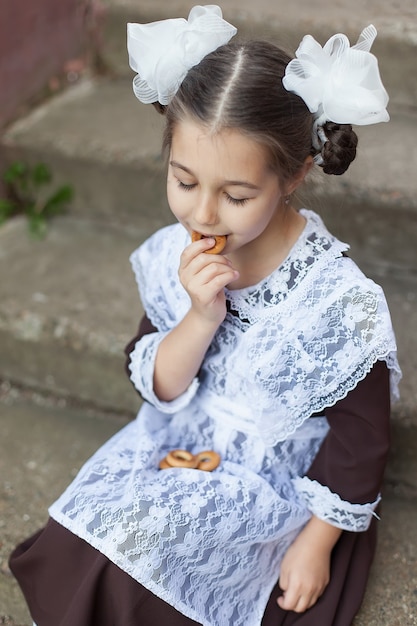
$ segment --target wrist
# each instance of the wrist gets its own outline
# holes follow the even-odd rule
[[[153,383],[153,389],[155,394],[160,401],[171,402],[177,398],[187,390],[195,377],[197,376],[206,352],[219,325],[209,321],[197,314],[194,310],[190,309],[179,324],[168,333],[159,345],[155,360]]]
[[[209,315],[206,310],[202,310],[199,308],[192,305],[185,318],[187,324],[191,332],[196,335],[202,337],[207,337],[211,340],[224,319],[224,316]]]
[[[311,545],[314,545],[318,550],[331,552],[334,546],[342,534],[342,530],[320,519],[313,515],[312,517],[301,532],[299,536]]]

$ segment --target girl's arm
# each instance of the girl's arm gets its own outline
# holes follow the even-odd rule
[[[172,332],[169,336],[170,340],[162,342],[164,345],[161,352],[159,349],[157,358],[168,359],[167,366],[165,369],[165,376],[169,376],[172,382],[180,370],[183,375],[184,371],[179,369],[178,365],[185,356],[192,357],[191,361],[195,361],[194,367],[191,367],[188,376],[186,376],[185,381],[180,387],[188,388],[187,387],[198,371],[202,358],[201,353],[205,353],[207,348],[201,350],[201,342],[196,341],[196,337],[192,330],[193,320],[191,314],[188,314],[180,324],[171,338]],[[125,371],[130,379],[131,372],[129,368],[131,361],[130,355],[141,338],[145,335],[158,332],[158,329],[154,327],[146,315],[141,320],[138,331],[134,338],[130,340],[124,351],[126,356],[125,367]],[[177,357],[173,356],[173,348],[175,348],[178,341],[179,353]],[[210,334],[206,336],[210,342],[212,337]],[[169,365],[172,365],[171,372],[168,372]],[[198,324],[195,332],[199,332]],[[163,351],[168,356],[163,356]],[[174,346],[170,345],[173,340]]]
[[[161,343],[156,357],[154,375],[154,392],[159,399],[166,402],[174,400],[186,390],[199,371],[206,352],[218,328],[226,314],[226,303],[224,291],[225,286],[238,278],[238,273],[233,269],[229,260],[225,256],[205,254],[205,251],[214,246],[214,240],[205,238],[188,246],[182,253],[179,274],[180,279],[191,300],[191,306],[185,317],[166,337]]]
[[[371,371],[347,396],[325,411],[330,429],[320,449],[307,474],[307,478],[327,487],[345,501],[363,505],[377,501],[388,456],[390,437],[390,403],[389,372],[385,362],[377,361]],[[290,547],[283,560],[280,581],[284,595],[277,600],[284,610],[304,611],[315,603],[326,587],[330,576],[330,560],[331,552],[342,531],[313,515],[310,521]]]
[[[154,374],[154,392],[161,401],[171,401],[183,393],[197,374],[207,350],[218,328],[226,314],[226,303],[224,291],[225,286],[238,278],[238,273],[233,269],[229,260],[225,256],[205,254],[205,252],[215,244],[214,239],[203,239],[193,243],[184,250],[180,261],[179,276],[182,284],[191,299],[191,307],[184,318],[167,336],[160,344],[156,358]]]
[[[155,362],[154,377],[154,390],[159,400],[166,401],[173,400],[184,392],[198,373],[203,359],[214,335],[226,314],[224,287],[238,277],[238,273],[232,268],[229,260],[222,256],[202,254],[213,245],[213,240],[203,239],[186,247],[183,253],[179,270],[180,279],[191,300],[191,306],[186,316],[166,337],[159,346]],[[125,370],[131,380],[131,355],[140,339],[145,335],[158,332],[145,315],[140,324],[137,335],[129,342],[125,349],[126,359]]]
[[[205,354],[217,329],[218,325],[207,322],[191,309],[184,318],[167,336],[160,344],[156,357],[154,375],[154,392],[159,399],[166,402],[172,401],[183,393],[189,386],[198,373]]]

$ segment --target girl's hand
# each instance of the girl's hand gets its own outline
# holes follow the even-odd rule
[[[318,519],[313,517],[286,552],[281,565],[281,571],[279,583],[284,594],[277,599],[278,604],[282,609],[299,613],[303,612],[312,607],[324,591],[330,579],[330,561],[332,548],[341,534],[340,530]]]
[[[330,569],[330,554],[322,553],[310,545],[305,546],[303,542],[296,539],[286,553],[282,562],[280,579],[279,584],[284,593],[277,600],[279,606],[283,609],[288,611],[303,612],[314,605],[323,592],[329,581]]]
[[[224,290],[227,284],[237,279],[240,275],[233,268],[230,261],[223,255],[203,254],[214,245],[215,240],[210,238],[204,238],[189,245],[182,253],[179,271],[180,280],[191,299],[191,307],[196,314],[202,318],[218,326],[224,319],[226,314],[226,304]]]

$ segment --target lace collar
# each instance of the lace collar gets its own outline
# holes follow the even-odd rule
[[[274,307],[288,297],[290,293],[297,289],[309,271],[314,267],[325,265],[332,258],[340,257],[342,253],[349,249],[349,245],[339,241],[329,233],[320,217],[311,210],[301,209],[300,213],[305,217],[306,223],[303,230],[284,261],[269,275],[254,285],[239,289],[233,290],[226,289],[229,312],[245,325],[254,323],[258,319],[261,310]]]

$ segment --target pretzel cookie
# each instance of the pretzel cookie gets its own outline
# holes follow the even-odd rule
[[[171,467],[181,467],[196,468],[198,463],[197,462],[197,458],[191,453],[185,450],[181,450],[177,449],[169,452],[165,458],[167,463]]]
[[[159,462],[159,469],[182,468],[196,469],[211,472],[219,466],[221,459],[219,454],[212,450],[207,450],[195,455],[185,450],[177,449],[171,451]]]
[[[200,453],[196,455],[197,463],[197,469],[207,471],[212,471],[218,467],[220,463],[221,459],[219,454],[212,450],[208,450]]]
[[[210,239],[211,238],[215,239],[215,245],[211,248],[205,251],[206,253],[211,254],[220,254],[223,250],[225,246],[228,238],[224,235],[210,235]],[[196,231],[192,231],[191,237],[193,243],[207,237]]]

